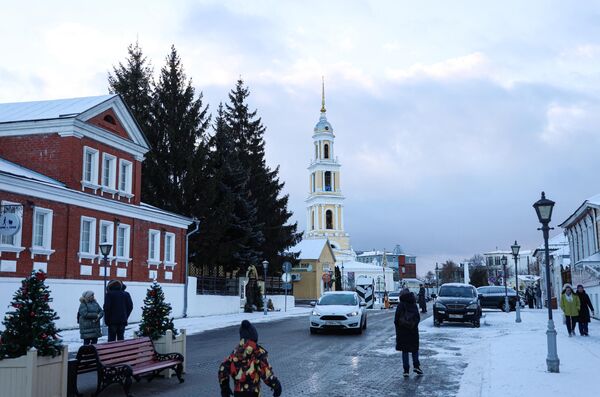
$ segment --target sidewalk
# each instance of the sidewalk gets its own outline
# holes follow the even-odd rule
[[[175,319],[174,324],[177,329],[186,329],[187,335],[194,335],[205,331],[223,328],[240,324],[242,320],[247,319],[254,323],[261,323],[281,320],[292,317],[307,315],[311,312],[312,308],[308,307],[296,307],[285,311],[269,312],[265,317],[264,312],[244,313],[199,317],[192,317]],[[68,345],[70,353],[76,352],[82,344],[78,328],[60,332],[64,344]],[[127,326],[125,333],[125,339],[132,338],[134,331],[138,331],[138,323],[132,323]],[[107,337],[103,336],[98,342],[106,342]]]
[[[578,390],[592,391],[600,366],[600,321],[593,321],[590,325],[590,337],[577,336],[569,338],[565,327],[562,323],[562,315],[560,311],[554,311],[553,315],[557,332],[557,345],[560,362],[560,373],[548,373],[546,369],[547,341],[546,337],[547,321],[547,310],[524,309],[521,313],[522,323],[515,323],[515,312],[508,314],[497,311],[486,312],[480,329],[459,329],[451,325],[444,325],[440,328],[434,328],[431,319],[426,320],[424,327],[427,333],[456,338],[455,341],[460,343],[460,356],[457,360],[467,365],[463,374],[458,395],[460,397],[494,397],[555,395],[569,395]]]

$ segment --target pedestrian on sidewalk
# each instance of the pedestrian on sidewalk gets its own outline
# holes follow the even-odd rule
[[[580,335],[585,336],[589,336],[588,331],[588,325],[591,319],[590,316],[590,310],[594,316],[594,308],[588,295],[580,283],[577,287],[576,295],[578,296],[580,302],[580,306],[578,319],[578,323]]]
[[[399,302],[396,309],[394,322],[396,333],[396,351],[402,351],[403,373],[404,378],[409,376],[409,353],[412,353],[413,367],[413,371],[420,376],[424,373],[421,369],[418,355],[419,347],[419,333],[418,326],[420,319],[419,311],[416,304],[416,300],[414,294],[405,288],[400,292]]]
[[[108,342],[119,340],[124,340],[124,331],[128,323],[128,319],[133,309],[133,305],[131,297],[129,293],[125,291],[126,287],[120,280],[112,280],[108,283],[104,305],[106,324],[108,327]]]
[[[563,287],[563,291],[561,295],[560,306],[564,314],[564,317],[568,332],[569,336],[570,337],[575,335],[575,324],[579,315],[580,305],[579,297],[574,293],[571,285],[567,283]]]
[[[542,291],[540,287],[539,283],[536,283],[534,290],[535,304],[537,309],[541,309],[543,308],[542,301]]]
[[[220,385],[222,397],[227,397],[232,395],[236,397],[258,397],[261,395],[260,390],[260,385],[261,379],[268,386],[273,389],[273,397],[279,397],[283,391],[280,383],[273,373],[272,369],[268,361],[268,353],[262,346],[258,345],[258,333],[254,326],[247,320],[243,320],[239,329],[240,341],[238,345],[234,350],[221,364],[218,373],[218,377]],[[234,388],[233,393],[230,387],[229,379],[231,376],[234,381]]]
[[[77,321],[79,325],[80,336],[84,345],[97,344],[98,338],[102,336],[100,325],[100,320],[104,314],[103,310],[95,299],[94,292],[89,290],[84,292],[80,298],[80,306],[77,315]]]
[[[418,294],[418,301],[421,311],[421,313],[425,313],[427,312],[426,301],[426,291],[423,284],[420,284],[420,288]]]

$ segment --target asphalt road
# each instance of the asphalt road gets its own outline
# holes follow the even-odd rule
[[[269,358],[275,373],[282,382],[283,396],[330,397],[375,396],[408,396],[447,397],[455,395],[458,389],[460,378],[465,366],[453,351],[458,350],[455,339],[429,335],[425,330],[421,330],[421,365],[426,375],[419,377],[413,374],[407,380],[402,377],[401,355],[394,351],[395,341],[393,311],[377,311],[368,313],[368,330],[361,335],[339,333],[310,335],[306,316],[256,325],[259,335],[259,341],[269,352]],[[131,392],[137,397],[148,396],[206,397],[220,396],[216,373],[221,362],[239,341],[238,327],[230,327],[188,336],[186,382],[180,385],[176,378],[166,379],[156,379],[149,383],[144,380],[133,384]],[[80,391],[88,395],[95,390],[95,380],[92,374],[86,374],[79,382]],[[101,396],[124,396],[120,386],[110,386]],[[263,385],[263,395],[271,396],[270,390]],[[441,346],[444,352],[443,357],[437,358]]]

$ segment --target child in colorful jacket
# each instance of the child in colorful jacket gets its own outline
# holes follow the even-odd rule
[[[279,381],[273,373],[267,358],[268,354],[266,350],[257,343],[258,339],[258,335],[254,326],[247,320],[243,320],[239,331],[241,340],[236,348],[223,362],[220,366],[218,374],[222,397],[227,397],[232,395],[236,397],[256,397],[260,396],[260,386],[261,378],[265,384],[273,389],[273,397],[280,397],[282,389]],[[229,382],[229,376],[234,379],[234,390],[232,394]]]

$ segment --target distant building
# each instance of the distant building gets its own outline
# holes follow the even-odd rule
[[[552,293],[552,297],[560,296],[563,282],[571,282],[571,261],[570,256],[569,243],[566,236],[561,233],[549,239],[550,273]],[[544,299],[547,295],[546,289],[545,254],[545,248],[543,244],[534,250],[533,254],[536,266],[539,270],[539,276],[541,276],[540,285]]]
[[[502,255],[507,257],[507,268],[508,284],[514,286],[514,270],[515,266],[513,256],[511,250],[502,250],[496,249],[496,250],[485,253],[483,255],[485,259],[485,264],[488,271],[488,283],[491,285],[496,285],[503,284],[503,270],[501,262]],[[525,250],[521,249],[518,258],[518,268],[519,274],[530,274],[535,260],[531,250]]]
[[[416,263],[416,256],[405,254],[400,245],[396,245],[393,251],[387,251],[385,252],[376,250],[370,251],[364,251],[358,254],[356,260],[359,262],[372,264],[376,262],[379,266],[383,264],[384,256],[387,261],[387,266],[391,268],[398,277],[400,279],[413,278],[417,278]]]

